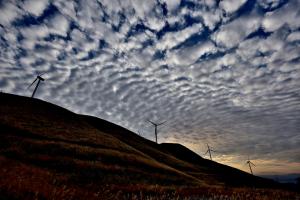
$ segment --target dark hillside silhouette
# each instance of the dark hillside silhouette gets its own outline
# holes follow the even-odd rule
[[[244,187],[278,188],[283,187],[276,182],[258,177],[242,171],[203,158],[180,144],[158,144],[142,137],[122,127],[95,117],[76,114],[68,110],[53,104],[37,99],[2,93],[0,93],[0,102],[0,199],[34,199],[36,194],[38,199],[65,199],[58,194],[63,194],[70,198],[93,199],[107,199],[118,193],[113,191],[149,192],[155,194],[160,190],[165,191],[181,188],[190,188],[189,192],[195,190],[191,188],[202,188],[195,191],[216,191],[216,187],[221,191],[224,186]],[[58,191],[54,196],[53,191]]]

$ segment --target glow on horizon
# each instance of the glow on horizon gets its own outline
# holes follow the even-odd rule
[[[254,175],[282,175],[287,174],[300,173],[300,163],[296,162],[290,162],[286,160],[280,160],[272,159],[268,160],[260,159],[253,159],[252,160],[250,156],[251,163],[252,161],[255,165],[253,168]],[[221,154],[216,151],[212,153],[213,161],[236,168],[245,172],[250,173],[249,168],[245,161],[249,158],[230,154],[226,155],[225,154]],[[196,153],[200,156],[206,159],[210,159],[208,155],[204,155],[207,149],[206,143],[201,141],[201,144],[181,142],[174,138],[169,138],[160,143],[178,143],[188,148]]]

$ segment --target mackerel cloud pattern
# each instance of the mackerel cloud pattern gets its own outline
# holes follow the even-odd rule
[[[244,162],[249,154],[253,160],[260,160],[261,165],[271,167],[279,171],[287,166],[296,168],[300,166],[300,19],[300,2],[296,0],[228,0],[224,1],[202,0],[100,0],[67,1],[63,0],[33,0],[17,1],[0,1],[0,89],[5,92],[30,96],[33,88],[27,89],[37,74],[47,72],[43,77],[47,80],[41,84],[36,97],[62,106],[77,112],[101,117],[140,133],[146,138],[154,140],[153,127],[144,120],[160,121],[167,120],[166,125],[159,128],[159,142],[180,142],[198,152],[205,152],[205,146],[207,142],[218,151],[215,156],[218,161],[231,164]]]

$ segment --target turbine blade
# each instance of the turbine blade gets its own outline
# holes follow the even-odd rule
[[[164,122],[157,124],[159,126],[164,124],[168,121],[164,121]]]
[[[206,155],[209,151],[208,149],[204,155]]]
[[[28,89],[36,82],[38,78],[37,78],[28,86],[27,90]]]
[[[154,125],[157,125],[155,123],[149,120],[146,120],[149,122]]]
[[[250,164],[253,164],[251,165],[256,166],[254,163],[250,162]]]

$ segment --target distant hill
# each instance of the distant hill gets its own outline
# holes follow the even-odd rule
[[[217,187],[280,188],[281,185],[271,180],[251,175],[237,169],[205,159],[180,144],[157,144],[142,137],[124,128],[99,118],[76,114],[61,107],[41,100],[9,94],[0,93],[0,169],[0,199],[6,197],[24,199],[30,199],[34,197],[54,199],[61,199],[59,195],[66,195],[70,198],[75,196],[81,199],[100,198],[104,199],[118,194],[111,193],[112,190],[143,191],[156,191],[160,188],[170,189],[179,188],[202,188]]]
[[[272,179],[278,182],[283,183],[292,183],[296,184],[297,183],[297,179],[299,179],[300,181],[300,174],[284,174],[280,175],[261,175],[261,177],[266,178]]]

